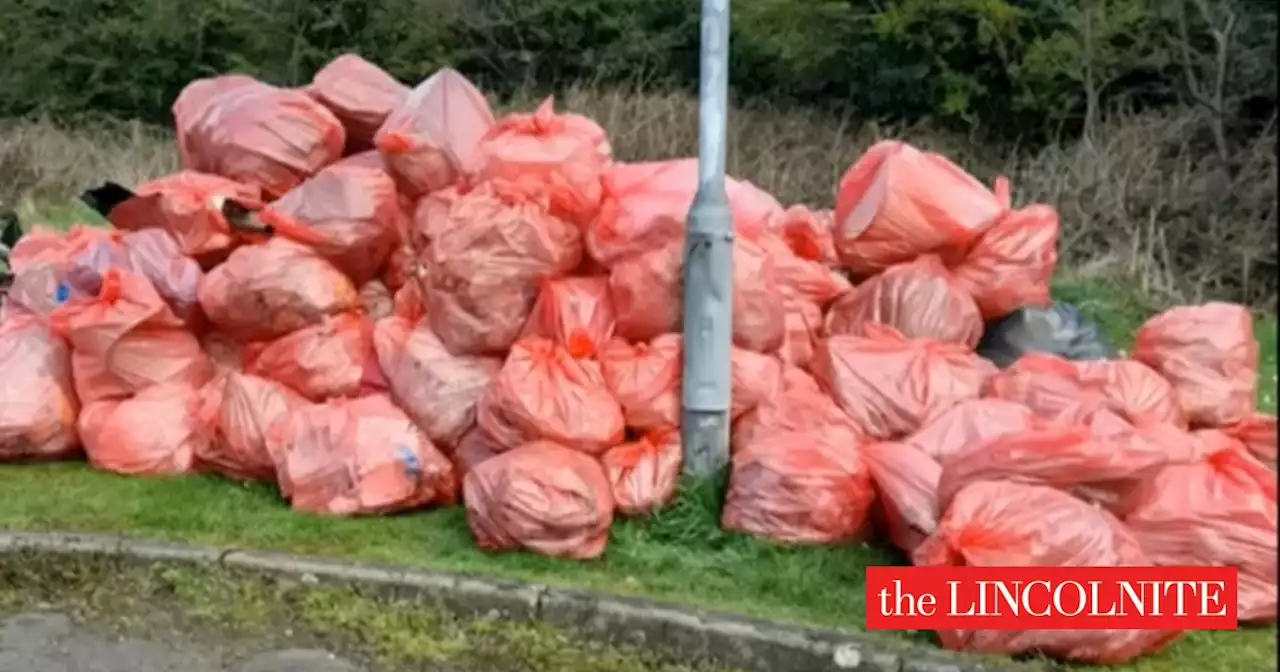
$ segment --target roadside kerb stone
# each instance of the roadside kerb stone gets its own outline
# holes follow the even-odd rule
[[[134,563],[161,563],[218,566],[237,571],[273,575],[306,584],[357,585],[387,597],[423,600],[438,604],[461,617],[537,621],[602,640],[658,650],[689,659],[708,659],[754,672],[1017,672],[1033,669],[1013,661],[996,665],[974,657],[888,641],[874,636],[792,626],[725,614],[693,611],[654,601],[496,579],[356,563],[271,552],[202,547],[134,539],[116,535],[16,532],[0,532],[0,553],[47,553],[60,555],[107,556]]]

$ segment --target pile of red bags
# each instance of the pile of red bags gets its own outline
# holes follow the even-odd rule
[[[335,515],[379,515],[463,501],[477,545],[590,560],[604,553],[615,516],[646,516],[672,502],[682,468],[680,433],[683,234],[697,182],[697,159],[618,162],[600,125],[545,102],[532,111],[495,117],[485,96],[461,74],[445,68],[411,89],[353,54],[331,62],[303,89],[282,89],[237,74],[194,81],[173,104],[183,171],[141,185],[107,215],[116,230],[32,231],[13,251],[14,284],[0,315],[0,460],[86,457],[97,468],[125,474],[168,475],[202,471],[274,484],[297,511]],[[1270,621],[1276,615],[1276,423],[1255,409],[1258,352],[1248,311],[1226,303],[1174,308],[1143,325],[1130,359],[1084,362],[1031,353],[1002,371],[974,351],[987,323],[1020,307],[1046,305],[1056,260],[1057,212],[1045,205],[1014,208],[1004,179],[990,190],[951,162],[896,140],[872,146],[839,182],[833,211],[786,206],[747,181],[727,180],[734,237],[731,470],[722,526],[785,544],[828,544],[883,537],[921,564],[1225,564],[1240,567],[1241,618]],[[939,632],[947,647],[1115,663],[1161,647],[1178,632]]]

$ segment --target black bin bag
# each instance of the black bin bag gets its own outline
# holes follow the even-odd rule
[[[1117,358],[1117,353],[1096,324],[1085,318],[1074,305],[1056,300],[1048,307],[1022,307],[1003,317],[987,323],[977,350],[978,354],[1002,368],[1007,367],[1024,354],[1036,352],[1053,354],[1073,361]]]

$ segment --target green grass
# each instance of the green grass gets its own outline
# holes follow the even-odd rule
[[[60,610],[95,629],[167,643],[213,649],[236,656],[251,655],[265,649],[320,647],[347,658],[373,662],[385,669],[445,669],[462,672],[732,672],[724,667],[678,661],[659,653],[586,641],[545,625],[480,618],[458,619],[438,605],[393,598],[349,587],[305,586],[293,581],[210,568],[126,565],[106,557],[51,560],[11,556],[0,561],[0,612],[12,613],[24,610]]]
[[[703,497],[682,495],[673,506],[649,520],[616,522],[605,558],[592,562],[561,561],[523,553],[490,556],[474,549],[461,508],[420,512],[388,518],[350,520],[309,517],[291,512],[270,487],[234,484],[209,476],[163,479],[128,478],[96,472],[79,463],[11,466],[0,470],[0,526],[21,530],[51,529],[86,532],[122,532],[161,539],[279,550],[386,562],[415,567],[493,575],[627,594],[793,622],[858,631],[864,622],[864,567],[901,562],[899,555],[879,545],[849,544],[828,548],[783,548],[719,530],[715,507]],[[1221,671],[1261,669],[1258,663],[1276,660],[1275,627],[1193,634],[1163,652],[1116,669],[1149,672],[1188,669]],[[1119,284],[1098,281],[1058,283],[1054,291],[1099,323],[1118,348],[1129,349],[1133,332],[1154,310]],[[1257,332],[1263,355],[1260,405],[1274,412],[1276,392],[1276,316],[1258,315]],[[77,206],[45,214],[56,224],[95,219]],[[922,641],[923,634],[901,636]]]

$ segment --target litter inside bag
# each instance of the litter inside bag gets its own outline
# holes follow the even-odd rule
[[[599,349],[598,359],[606,386],[623,408],[626,425],[637,430],[651,430],[680,424],[682,360],[681,336],[677,334],[664,334],[647,343],[632,344],[620,339],[612,339]]]
[[[1051,354],[1074,361],[1116,358],[1117,353],[1096,324],[1088,320],[1071,304],[1055,300],[1047,307],[1023,306],[1002,317],[986,323],[977,352],[1003,369],[1026,354],[1035,353]]]
[[[812,366],[814,376],[870,439],[891,440],[904,437],[918,430],[929,418],[961,401],[978,397],[988,377],[995,372],[994,367],[962,345],[926,339],[908,339],[889,327],[874,324],[864,326],[865,336],[838,335],[829,337],[819,345]]]
[[[79,405],[73,388],[69,348],[35,316],[17,316],[0,320],[0,380],[4,381],[0,388],[0,461],[57,458],[74,453],[79,445],[76,422]]]
[[[936,530],[938,513],[937,490],[942,468],[935,459],[908,444],[887,442],[863,445],[860,454],[873,480],[888,536],[894,546],[908,553],[912,552]]]
[[[367,316],[349,313],[330,318],[270,342],[251,344],[245,351],[245,371],[283,384],[313,401],[321,401],[334,397],[351,397],[366,393],[386,390],[387,386],[378,363],[373,343],[373,324]]]
[[[826,318],[826,334],[862,335],[866,324],[882,324],[891,326],[908,338],[926,338],[962,344],[971,348],[977,345],[982,334],[983,324],[978,308],[970,294],[960,287],[938,257],[926,254],[910,262],[896,265],[860,284],[833,304]]]
[[[346,140],[345,129],[333,113],[302,91],[273,87],[240,74],[193,81],[181,92],[173,106],[183,168],[217,175],[261,187],[267,198],[277,198],[342,155]]]
[[[388,382],[393,398],[436,445],[446,450],[454,446],[476,422],[476,408],[480,399],[502,367],[502,361],[496,358],[451,355],[437,336],[424,324],[416,325],[397,316],[377,321],[374,330],[374,345],[382,371]]]
[[[153,385],[169,382],[183,382],[192,386],[201,386],[213,377],[214,370],[198,339],[172,311],[145,277],[112,267],[102,274],[100,290],[95,296],[70,299],[49,316],[52,329],[72,345],[72,367],[77,396],[83,404],[106,399],[121,399]]]
[[[228,370],[204,388],[200,423],[210,432],[207,440],[196,445],[196,458],[200,467],[236,480],[274,482],[276,461],[270,452],[269,435],[275,425],[288,423],[291,416],[310,404],[304,398],[281,384],[259,376]]]
[[[960,491],[941,517],[935,531],[912,555],[915,566],[1029,567],[1120,566],[1148,566],[1150,562],[1135,538],[1114,516],[1054,488],[1003,481],[986,481],[972,484]],[[966,652],[1013,655],[1038,652],[1073,661],[1100,664],[1119,664],[1161,648],[1178,637],[1181,631],[1151,630],[940,630],[936,632],[944,648]]]
[[[296,413],[283,431],[273,432],[269,439],[281,461],[277,466],[279,487],[296,511],[348,516],[388,514],[434,504],[448,505],[457,501],[457,481],[452,463],[434,447],[423,432],[385,395],[374,395],[353,399],[339,399],[307,407]]]
[[[589,224],[598,212],[602,195],[601,175],[611,158],[611,149],[604,130],[589,118],[575,114],[554,112],[554,98],[546,98],[532,114],[514,113],[500,118],[478,144],[478,183],[495,179],[508,181],[532,193],[549,195],[552,214],[582,226]]]
[[[164,476],[194,472],[196,456],[209,435],[202,423],[201,408],[203,401],[200,388],[184,383],[162,383],[147,387],[128,399],[99,401],[85,404],[78,421],[78,430],[90,463],[97,469],[126,475],[145,476]]]
[[[1146,479],[1133,497],[1124,520],[1153,564],[1179,566],[1233,566],[1239,568],[1237,616],[1242,621],[1274,621],[1277,613],[1277,501],[1275,472],[1256,460],[1234,439],[1213,430],[1196,433],[1201,452],[1198,459],[1169,465]]]
[[[427,289],[427,312],[431,327],[452,352],[459,354],[498,354],[511,347],[520,334],[536,300],[541,279],[564,276],[578,266],[582,252],[580,231],[571,224],[548,214],[540,204],[513,191],[510,185],[490,182],[455,200],[447,212],[448,220],[431,241]]]
[[[325,168],[259,212],[262,223],[273,227],[277,234],[290,237],[301,229],[302,239],[359,286],[376,277],[396,245],[399,232],[407,215],[402,209],[394,181],[382,168],[339,163]]]
[[[574,359],[564,348],[545,338],[529,336],[516,343],[498,375],[479,403],[478,417],[480,427],[499,445],[509,449],[534,441],[546,440],[596,456],[623,441],[625,427],[622,409],[609,391],[597,364]]]
[[[617,334],[630,341],[648,341],[663,334],[680,331],[682,319],[683,291],[683,242],[673,241],[662,247],[619,261],[611,267],[609,284],[617,321]]]
[[[601,464],[592,456],[546,441],[536,441],[482,461],[467,474],[463,487],[468,522],[477,547],[489,551],[525,549],[548,556],[581,559],[596,559],[604,553],[615,510],[609,481]]]
[[[1008,213],[983,233],[954,270],[956,283],[973,297],[985,319],[999,318],[1023,306],[1049,307],[1052,303],[1050,282],[1058,261],[1057,248],[1059,218],[1056,209],[1046,205],[1034,205]]]
[[[995,194],[970,175],[940,155],[922,151],[898,140],[886,140],[873,145],[844,175],[838,185],[833,233],[836,248],[845,266],[857,276],[869,276],[896,264],[910,261],[923,254],[937,253],[949,264],[955,261],[1008,209],[1007,187]]]
[[[540,336],[551,339],[567,349],[575,357],[596,356],[597,348],[614,336],[616,321],[607,277],[567,277],[542,281],[538,298],[524,327],[522,336]]]
[[[682,446],[678,430],[672,427],[652,431],[636,441],[625,443],[610,449],[602,455],[601,461],[611,485],[616,512],[631,516],[644,516],[668,504],[675,495],[682,466]]]
[[[732,336],[734,345],[758,352],[767,353],[777,352],[785,340],[785,304],[775,256],[760,244],[744,238],[734,241],[733,254]]]
[[[829,544],[860,538],[868,531],[871,509],[875,494],[869,472],[861,459],[858,446],[839,433],[833,434],[818,428],[792,432],[774,432],[756,438],[733,454],[731,473],[722,518],[724,528],[783,543],[808,544]]]
[[[352,53],[345,53],[335,58],[316,73],[306,92],[334,113],[346,130],[346,153],[351,154],[373,148],[373,138],[388,116],[408,98],[409,89],[379,67]]]
[[[1132,357],[1150,366],[1172,383],[1183,411],[1189,422],[1196,426],[1217,427],[1243,421],[1253,413],[1256,401],[1259,347],[1253,333],[1252,317],[1247,309],[1237,304],[1213,302],[1202,305],[1175,307],[1152,317],[1136,333]]]
[[[263,204],[261,189],[255,185],[245,184],[216,175],[191,171],[181,171],[145,183],[134,190],[134,196],[112,208],[106,217],[117,230],[136,231],[151,228],[162,229],[174,237],[183,253],[207,267],[223,260],[240,239],[224,211],[224,207],[229,200],[248,211],[258,211]]]
[[[385,284],[378,280],[372,280],[359,288],[364,314],[376,321],[391,316],[394,312],[394,298]]]
[[[478,143],[494,124],[494,116],[486,98],[467,78],[451,68],[442,68],[412,89],[402,103],[390,113],[375,135],[374,143],[386,160],[388,168],[402,192],[414,198],[448,187],[457,185],[464,175],[474,171],[478,163]]]
[[[281,238],[274,238],[264,244],[241,247],[231,254],[227,261],[208,272],[199,287],[200,304],[210,322],[218,328],[245,341],[271,340],[319,323],[327,316],[357,310],[361,305],[361,298],[355,285],[333,265],[304,245]]]

